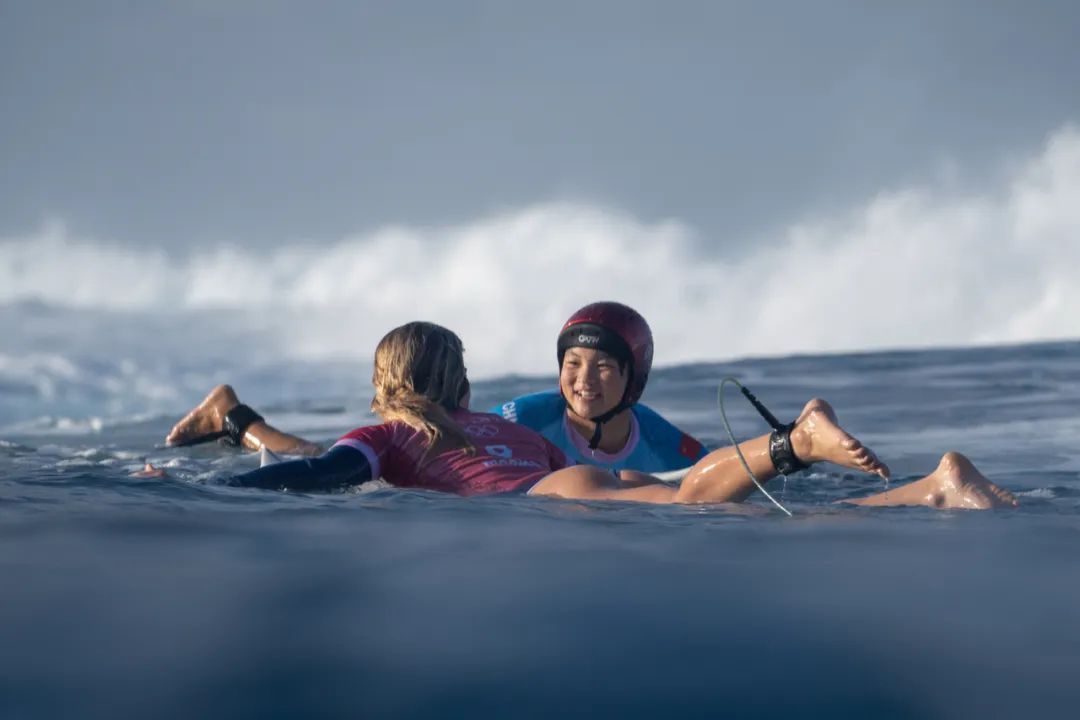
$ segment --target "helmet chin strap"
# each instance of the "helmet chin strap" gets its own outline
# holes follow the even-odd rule
[[[595,423],[595,428],[589,440],[588,444],[589,450],[597,450],[602,437],[602,432],[603,424],[607,422],[627,408],[623,401],[619,401],[621,402],[613,409],[599,416],[589,419]]]
[[[588,446],[590,450],[596,450],[599,446],[602,436],[603,428],[603,424],[609,421],[629,407],[625,402],[625,392],[624,399],[619,402],[614,408],[598,416],[586,419],[596,424],[594,430],[588,442]],[[567,408],[570,412],[579,417],[584,417],[575,412],[564,394],[563,398]]]

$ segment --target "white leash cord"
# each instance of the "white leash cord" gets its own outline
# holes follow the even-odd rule
[[[725,430],[734,449],[744,469],[757,487],[772,503],[789,517],[794,515],[771,495],[753,473],[739,447],[725,412],[723,391],[726,384],[730,383],[742,390],[743,386],[735,379],[731,377],[724,377],[718,389],[718,404]]]

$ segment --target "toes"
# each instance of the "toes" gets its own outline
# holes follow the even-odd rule
[[[1017,507],[1019,503],[1015,496],[1011,493],[1001,488],[993,487],[991,491],[998,501],[999,501],[1004,505],[1011,507]]]
[[[167,436],[165,441],[166,445],[171,445],[182,442],[189,434],[186,427],[181,423],[174,427]]]
[[[877,456],[870,449],[860,445],[858,449],[851,453],[850,457],[862,469],[872,472],[876,472],[884,466]]]
[[[848,451],[854,451],[863,447],[862,443],[858,439],[848,436],[847,438],[841,441],[841,447]]]
[[[862,469],[867,472],[878,475],[884,479],[889,479],[891,473],[888,467],[876,457],[873,453],[869,453],[868,457],[862,465]]]

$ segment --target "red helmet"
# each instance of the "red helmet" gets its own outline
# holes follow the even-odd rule
[[[620,407],[628,407],[639,400],[646,385],[652,362],[654,345],[651,330],[643,317],[633,309],[620,303],[608,301],[593,303],[579,309],[567,320],[558,338],[558,359],[560,368],[566,349],[573,347],[590,347],[604,351],[629,366],[630,376]]]

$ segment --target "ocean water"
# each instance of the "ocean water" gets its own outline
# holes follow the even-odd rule
[[[159,447],[170,425],[216,382],[229,381],[274,424],[319,440],[368,422],[370,364],[348,358],[277,358],[263,327],[231,324],[219,314],[125,314],[21,303],[0,310],[0,530],[0,718],[134,717],[552,717],[556,716],[905,717],[1074,717],[1080,663],[1080,344],[1073,342],[704,362],[661,367],[651,379],[645,400],[712,447],[725,443],[715,393],[722,376],[740,378],[781,418],[793,416],[812,395],[831,400],[844,424],[880,453],[901,483],[931,471],[946,450],[959,450],[1023,502],[1018,510],[985,512],[847,508],[833,502],[881,490],[881,481],[825,465],[771,486],[796,516],[786,519],[759,496],[737,507],[669,507],[509,497],[471,499],[386,488],[326,494],[279,493],[221,486],[215,474],[252,467],[256,458],[213,445],[181,450]],[[474,385],[480,408],[553,384],[553,377],[491,373]],[[739,437],[761,434],[766,426],[734,392],[726,407]],[[146,459],[168,468],[166,480],[129,477]]]

